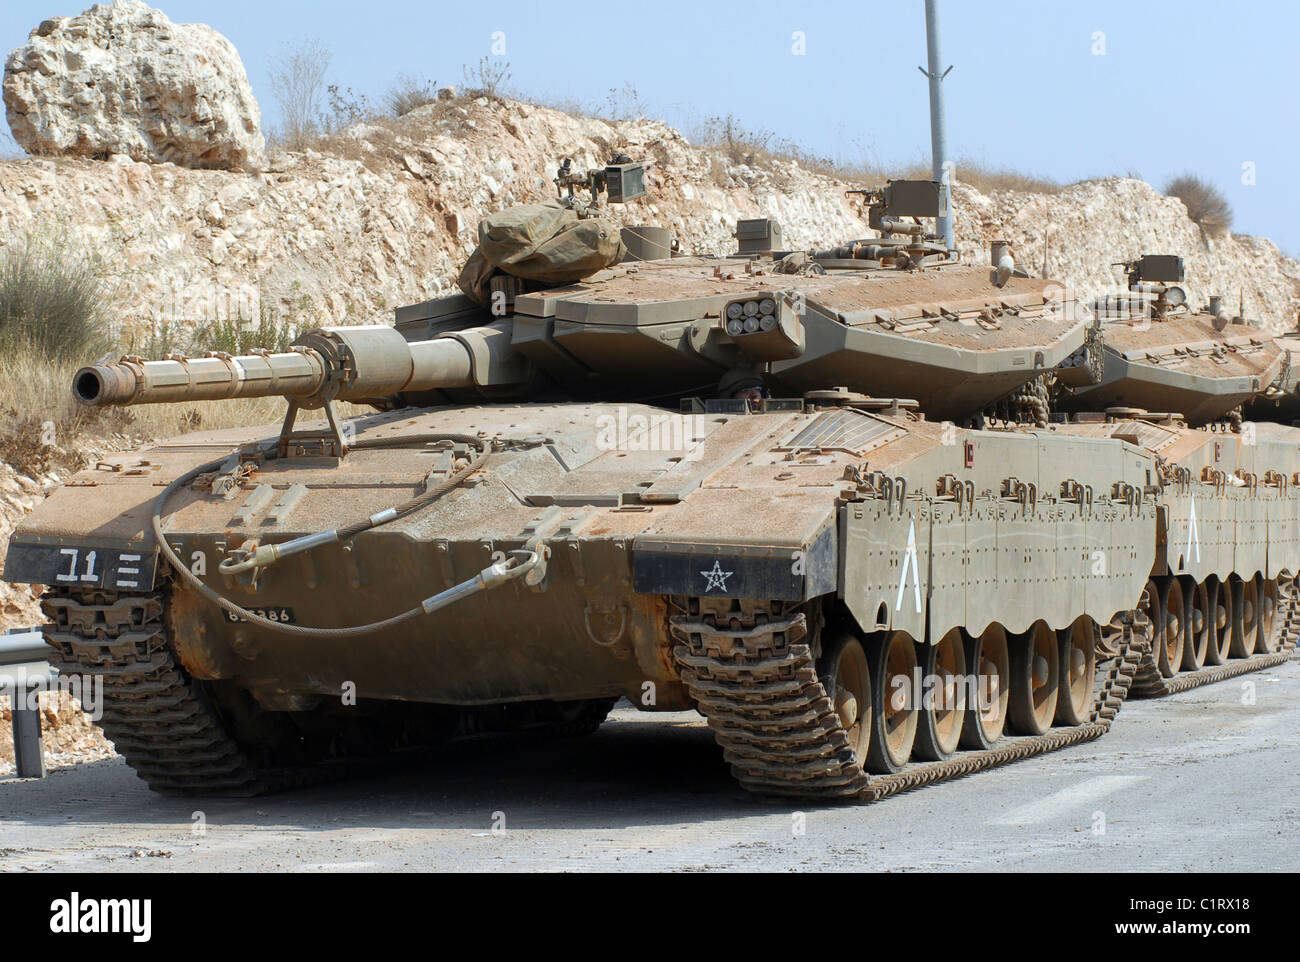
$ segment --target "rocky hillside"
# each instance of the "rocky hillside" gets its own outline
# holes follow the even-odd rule
[[[0,462],[0,545],[7,546],[9,537],[16,525],[44,499],[46,493],[59,480],[52,475],[37,479],[18,473],[8,464]],[[37,601],[39,590],[25,585],[18,585],[0,581],[0,629],[35,626],[44,620]]]
[[[51,224],[69,224],[86,244],[104,253],[118,286],[123,320],[136,326],[167,319],[200,322],[268,308],[296,323],[347,323],[390,319],[392,307],[453,290],[455,276],[473,244],[481,214],[554,194],[550,179],[559,158],[571,155],[578,166],[602,164],[616,150],[653,160],[646,198],[611,211],[622,222],[670,226],[686,251],[728,253],[736,218],[772,215],[781,222],[788,246],[816,246],[869,235],[857,201],[842,194],[847,185],[777,158],[754,166],[732,162],[721,152],[694,147],[678,131],[654,121],[608,122],[517,102],[461,99],[431,103],[396,121],[356,125],[310,151],[273,153],[266,171],[255,173],[204,170],[134,161],[122,154],[102,161],[67,157],[18,160],[0,164],[0,247]],[[1238,236],[1212,240],[1187,218],[1183,205],[1139,181],[1109,177],[1048,194],[1007,191],[984,195],[960,183],[956,191],[958,246],[974,262],[987,262],[987,242],[999,236],[1012,240],[1021,265],[1041,271],[1046,243],[1049,271],[1089,293],[1113,289],[1122,278],[1112,262],[1144,252],[1177,252],[1187,259],[1189,293],[1197,304],[1209,293],[1222,293],[1234,307],[1240,292],[1248,312],[1275,329],[1294,326],[1300,302],[1300,267],[1267,240]]]

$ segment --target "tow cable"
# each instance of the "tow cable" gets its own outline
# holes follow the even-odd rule
[[[273,631],[300,637],[336,639],[357,637],[397,626],[418,617],[432,613],[482,591],[493,589],[522,577],[531,585],[539,584],[545,576],[548,550],[540,543],[510,552],[509,559],[487,566],[475,576],[427,598],[414,607],[386,619],[357,626],[338,628],[321,628],[288,624],[267,619],[218,594],[199,579],[176,553],[163,533],[163,516],[167,504],[176,492],[202,475],[218,470],[227,461],[225,457],[190,470],[169,484],[155,500],[152,511],[152,530],[162,555],[187,586],[234,617]],[[259,546],[249,551],[236,550],[218,566],[224,575],[237,575],[267,567],[282,559],[327,544],[343,542],[419,510],[454,489],[482,467],[489,454],[488,441],[474,436],[451,434],[390,439],[357,440],[350,450],[404,447],[436,441],[463,442],[479,449],[465,466],[451,473],[446,479],[405,502],[348,526],[301,537],[276,545]]]

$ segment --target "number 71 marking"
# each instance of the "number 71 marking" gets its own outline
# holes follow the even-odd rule
[[[61,573],[56,576],[56,580],[60,582],[98,582],[100,576],[95,572],[96,550],[89,551],[85,558],[85,571],[82,575],[77,575],[78,559],[81,549],[71,548],[62,548],[59,553],[69,556],[69,570],[65,573]]]

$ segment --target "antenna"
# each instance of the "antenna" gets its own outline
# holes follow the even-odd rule
[[[936,230],[943,238],[946,250],[955,251],[952,211],[950,171],[947,165],[947,155],[944,110],[941,84],[953,67],[942,69],[940,63],[937,0],[925,0],[925,10],[927,33],[928,69],[918,68],[929,79],[929,90],[932,146],[932,175],[934,180],[943,183],[941,213],[937,219]]]

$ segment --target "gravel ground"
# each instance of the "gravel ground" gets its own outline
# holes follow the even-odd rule
[[[734,787],[706,728],[694,713],[655,716],[619,709],[598,734],[583,740],[543,743],[519,739],[476,740],[449,747],[427,762],[349,782],[252,800],[176,800],[153,795],[117,757],[58,770],[44,781],[0,780],[0,868],[10,870],[146,871],[643,870],[910,870],[1269,871],[1291,869],[1300,861],[1300,744],[1295,736],[1300,692],[1300,662],[1158,701],[1130,701],[1105,739],[871,805],[794,805],[757,802]]]

